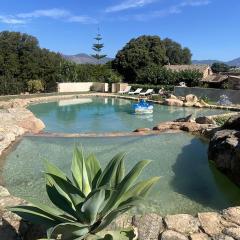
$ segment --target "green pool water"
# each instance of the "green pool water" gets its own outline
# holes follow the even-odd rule
[[[138,161],[142,159],[150,159],[154,161],[147,167],[140,178],[143,179],[153,176],[161,176],[161,180],[154,188],[144,204],[143,204],[135,211],[142,213],[147,211],[156,212],[163,214],[186,213],[196,214],[199,211],[206,211],[220,209],[231,206],[240,204],[240,189],[233,184],[213,167],[209,163],[207,159],[207,143],[200,139],[184,133],[165,133],[157,136],[102,138],[53,138],[25,137],[6,158],[3,170],[3,178],[5,186],[9,189],[12,194],[30,200],[35,200],[47,203],[49,202],[45,193],[44,181],[42,173],[43,167],[43,159],[47,158],[66,172],[69,171],[73,147],[75,143],[81,144],[87,152],[95,152],[99,158],[103,167],[113,155],[120,151],[125,151],[128,153],[126,161],[126,166],[128,170]]]
[[[58,102],[53,102],[28,106],[29,108],[38,118],[42,119],[46,126],[45,131],[52,132],[74,133],[81,132],[101,132],[124,131],[132,131],[138,128],[149,127],[151,128],[160,122],[177,119],[191,114],[194,116],[209,115],[218,114],[226,112],[225,110],[209,109],[186,108],[165,106],[155,104],[153,114],[141,115],[134,115],[132,108],[132,101],[123,99],[98,97],[94,98],[83,98],[67,100],[62,100]]]

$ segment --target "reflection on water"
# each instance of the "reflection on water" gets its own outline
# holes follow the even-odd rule
[[[148,116],[143,116],[135,115],[132,106],[133,102],[125,99],[113,98],[96,97],[94,98],[81,98],[70,100],[62,100],[58,102],[53,102],[33,105],[28,108],[39,118],[42,119],[46,126],[45,130],[49,132],[66,132],[70,133],[83,132],[99,132],[128,131],[132,131],[138,128],[152,128],[160,122],[172,120],[193,114],[193,116],[208,115],[225,112],[227,112],[222,110],[208,109],[186,108],[176,107],[170,106],[154,105],[154,111],[152,115]]]
[[[125,151],[128,153],[126,161],[126,169],[130,169],[137,161],[144,159],[150,159],[154,161],[144,171],[140,179],[144,179],[154,176],[161,176],[159,183],[155,186],[147,200],[138,210],[138,212],[153,211],[163,214],[186,213],[194,214],[199,211],[210,211],[240,204],[240,190],[224,176],[217,171],[213,166],[209,166],[207,158],[207,144],[200,139],[187,134],[181,133],[175,134],[169,133],[157,136],[135,137],[101,138],[35,138],[24,138],[15,150],[8,155],[3,171],[4,182],[11,193],[24,198],[47,202],[47,197],[45,193],[44,180],[41,172],[43,168],[43,159],[47,158],[62,169],[70,174],[70,166],[73,147],[75,143],[81,144],[87,152],[95,152],[104,167],[108,161],[116,152]]]

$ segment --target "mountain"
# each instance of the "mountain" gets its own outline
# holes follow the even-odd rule
[[[240,67],[240,57],[238,58],[237,58],[227,62],[227,64],[231,66],[235,66]]]
[[[96,64],[99,62],[96,59],[89,55],[84,53],[79,53],[81,54],[71,55],[62,55],[65,59],[79,64]],[[112,60],[112,58],[104,57],[106,58],[104,58],[100,60],[100,64],[104,64]]]
[[[192,64],[204,64],[211,65],[216,62],[222,62],[218,60],[192,60]]]
[[[217,60],[192,60],[192,63],[195,64],[207,64],[211,65],[216,62],[221,62],[226,64],[230,66],[233,66],[240,67],[240,57],[235,59],[234,59],[230,61],[225,62]]]

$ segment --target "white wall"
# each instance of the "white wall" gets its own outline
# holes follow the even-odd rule
[[[65,92],[88,92],[91,90],[97,91],[100,92],[107,92],[108,90],[108,84],[104,83],[84,82],[69,82],[65,83],[58,83],[58,92],[64,93]]]

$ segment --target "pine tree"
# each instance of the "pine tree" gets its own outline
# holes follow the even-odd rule
[[[96,41],[95,45],[94,43],[92,48],[95,52],[96,53],[91,56],[94,57],[96,59],[97,59],[98,64],[100,64],[100,60],[106,57],[108,55],[102,54],[101,55],[102,48],[103,50],[104,45],[105,44],[101,43],[102,37],[100,33],[99,34],[99,30],[98,28],[98,33],[94,39],[96,40]]]

